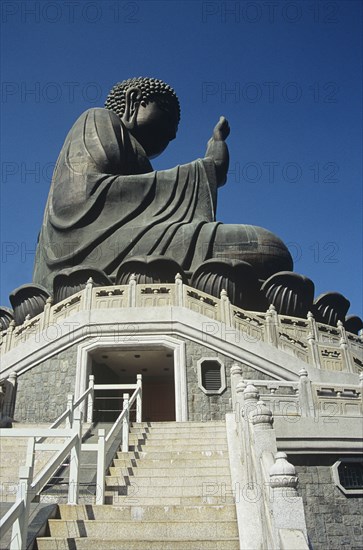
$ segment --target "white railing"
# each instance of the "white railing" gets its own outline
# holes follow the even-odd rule
[[[19,469],[19,483],[16,501],[0,521],[0,529],[3,535],[12,527],[10,550],[25,550],[26,546],[30,504],[36,495],[40,493],[70,454],[70,464],[68,498],[68,504],[78,504],[78,497],[81,441],[82,419],[82,414],[76,411],[74,415],[72,428],[54,430],[54,428],[42,429],[0,429],[0,437],[28,437],[26,464]],[[34,479],[35,450],[50,451],[59,451],[54,455]],[[66,442],[55,444],[46,444],[37,442],[35,438],[41,438],[37,441],[42,441],[49,437],[57,437],[66,438]]]
[[[130,410],[136,400],[136,422],[140,423],[142,420],[142,374],[137,374],[137,384],[124,384],[94,385],[94,390],[125,390],[129,389],[134,391],[130,399],[128,393],[123,393],[123,408],[107,435],[104,429],[98,429],[98,442],[95,444],[82,444],[82,451],[97,451],[97,457],[96,494],[96,504],[104,504],[105,496],[105,473],[113,457],[109,455],[117,436],[121,435],[122,448],[122,452],[128,452],[129,444]]]
[[[142,377],[139,373],[136,384],[130,384],[94,385],[94,375],[89,376],[89,387],[75,402],[72,394],[68,395],[66,410],[46,429],[0,429],[0,437],[28,438],[28,443],[25,466],[20,467],[19,474],[19,483],[16,501],[0,521],[0,529],[3,536],[8,530],[12,529],[10,550],[26,550],[30,504],[36,495],[41,492],[64,462],[70,456],[68,499],[68,504],[77,504],[79,499],[79,473],[81,464],[80,457],[81,451],[97,451],[97,469],[96,504],[103,504],[105,495],[105,472],[111,459],[108,455],[115,440],[117,430],[121,427],[122,439],[122,451],[127,453],[129,445],[130,410],[136,400],[136,421],[141,423],[142,415]],[[95,390],[116,390],[134,389],[130,400],[128,392],[123,394],[123,409],[107,435],[104,429],[98,430],[98,444],[82,444],[82,420],[83,412],[79,409],[87,403],[87,420],[92,421],[94,394]],[[44,451],[57,451],[34,479],[34,472],[35,454],[37,450]],[[43,443],[48,438],[66,438],[66,442],[58,443]],[[68,428],[62,430],[58,427],[65,421]]]

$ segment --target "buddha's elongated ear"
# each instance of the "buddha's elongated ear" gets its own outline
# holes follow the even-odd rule
[[[123,116],[120,118],[128,129],[133,129],[136,123],[136,119],[142,96],[140,88],[133,87],[128,89],[125,93],[125,110]]]

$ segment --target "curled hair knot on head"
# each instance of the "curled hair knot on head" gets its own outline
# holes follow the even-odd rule
[[[106,108],[116,113],[121,118],[125,112],[126,104],[126,92],[131,88],[138,88],[141,93],[141,101],[148,103],[152,101],[156,102],[160,108],[171,113],[176,115],[178,124],[180,120],[180,106],[179,101],[173,88],[161,80],[153,78],[143,77],[134,77],[118,83],[112,88],[107,97],[105,104]]]

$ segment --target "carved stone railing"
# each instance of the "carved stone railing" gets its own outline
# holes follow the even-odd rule
[[[332,423],[342,417],[352,417],[361,418],[363,414],[362,392],[363,388],[363,373],[360,374],[360,383],[356,385],[324,384],[312,382],[309,378],[307,371],[303,368],[299,374],[299,381],[295,382],[256,380],[248,380],[248,383],[252,383],[257,389],[261,398],[268,406],[275,417],[282,416],[292,423],[302,417],[328,418]]]
[[[144,308],[155,308],[168,306],[183,307],[207,317],[209,322],[219,322],[242,333],[241,339],[251,343],[260,341],[268,343],[297,358],[320,369],[333,371],[360,372],[363,368],[363,337],[346,332],[342,323],[338,321],[338,327],[333,327],[316,322],[311,312],[305,320],[278,314],[271,305],[266,313],[246,311],[231,304],[225,291],[217,298],[183,284],[181,277],[177,275],[174,284],[137,284],[135,276],[131,276],[129,284],[103,287],[94,286],[92,280],[88,281],[85,289],[54,305],[49,297],[42,313],[18,326],[13,321],[6,332],[0,333],[0,354],[4,354],[25,342],[30,338],[45,331],[49,342],[57,337],[57,326],[78,312],[105,309]]]
[[[309,546],[302,499],[297,492],[298,478],[294,466],[287,461],[287,454],[278,451],[277,433],[274,428],[274,415],[271,409],[272,402],[265,398],[273,392],[291,392],[291,397],[295,397],[297,385],[289,383],[259,381],[256,385],[249,380],[242,380],[242,369],[237,363],[231,367],[231,388],[233,412],[226,415],[227,435],[232,485],[235,489],[236,510],[239,533],[240,548],[258,549],[263,548],[275,549],[288,548],[296,548],[308,550]],[[263,385],[268,394],[260,394]]]

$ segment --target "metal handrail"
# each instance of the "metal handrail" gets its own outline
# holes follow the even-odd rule
[[[26,546],[30,501],[42,490],[52,477],[57,469],[63,464],[66,457],[71,453],[68,495],[68,504],[78,504],[79,484],[80,454],[81,450],[97,450],[97,485],[100,490],[96,495],[96,504],[104,504],[105,488],[105,464],[107,452],[111,446],[111,441],[117,428],[122,424],[122,452],[128,451],[129,433],[129,415],[131,407],[136,399],[137,405],[136,410],[137,422],[141,422],[142,406],[142,376],[137,374],[137,384],[121,385],[94,385],[94,377],[90,375],[90,387],[74,402],[72,394],[68,396],[67,408],[48,429],[0,429],[0,436],[13,437],[28,437],[29,441],[25,467],[21,467],[19,474],[20,479],[16,501],[0,521],[0,528],[4,534],[12,527],[12,534],[10,550],[21,550]],[[92,418],[90,411],[90,402],[93,406],[95,389],[135,389],[129,400],[129,394],[124,393],[123,409],[106,437],[103,428],[98,433],[98,444],[82,445],[82,413],[76,409],[89,397],[87,418]],[[38,449],[59,451],[52,457],[38,475],[33,480],[35,445]],[[42,444],[47,437],[65,437],[70,439],[60,444]],[[69,429],[56,429],[64,420],[68,420]]]
[[[24,512],[25,506],[24,500],[19,500],[14,503],[6,513],[0,520],[0,529],[3,534],[7,532]]]
[[[89,386],[81,396],[75,401],[74,400],[73,394],[68,394],[67,399],[67,407],[65,411],[52,423],[49,429],[55,429],[65,421],[67,421],[68,428],[72,426],[74,414],[78,407],[88,398],[89,400],[88,404],[87,417],[87,421],[91,422],[92,418],[92,414],[94,398],[94,376],[90,374],[89,379]],[[37,443],[42,443],[46,437],[42,437],[37,439]]]
[[[96,451],[97,453],[96,504],[104,504],[105,492],[105,473],[107,465],[107,454],[112,446],[114,436],[117,429],[122,425],[122,452],[127,452],[129,447],[129,439],[130,409],[136,399],[136,422],[142,422],[142,374],[137,374],[137,384],[112,385],[95,385],[93,389],[135,389],[130,399],[127,393],[123,393],[123,408],[106,437],[105,429],[98,429],[98,440],[97,444],[86,444],[82,445],[82,450],[89,451]]]
[[[125,394],[123,395],[127,395],[127,399],[128,403],[127,407],[123,409],[118,417],[115,421],[111,429],[108,433],[106,437],[106,443],[108,443],[119,425],[126,415],[134,402],[137,396],[140,394],[141,390],[140,388],[137,388],[134,392],[129,400],[128,399],[128,395],[130,394]]]
[[[92,393],[94,388],[94,384],[91,383],[94,378],[92,374],[90,377],[90,385],[87,389],[74,403],[74,408],[77,408],[88,396],[88,395]]]
[[[36,495],[41,491],[71,452],[71,466],[69,478],[68,504],[78,504],[78,484],[80,463],[79,459],[81,447],[82,413],[76,413],[74,419],[72,430],[57,430],[57,436],[62,437],[69,437],[68,441],[53,446],[58,450],[57,455],[50,460],[39,474],[33,480],[34,466],[35,439],[39,436],[43,439],[54,436],[54,429],[42,429],[28,430],[24,429],[0,430],[0,436],[15,437],[25,437],[29,438],[26,460],[26,465],[20,468],[19,475],[19,483],[16,501],[0,521],[0,528],[4,534],[12,527],[12,534],[10,546],[10,550],[21,550],[26,547],[30,503]],[[30,430],[32,435],[28,437]],[[38,447],[43,445],[38,443]]]
[[[30,488],[35,489],[37,494],[42,490],[54,474],[59,466],[63,464],[66,458],[76,443],[77,438],[78,434],[74,433],[68,442],[64,443],[63,447],[59,451],[46,465],[39,473],[32,483]],[[50,471],[52,475],[48,475]]]
[[[94,377],[92,374],[89,378],[89,386],[86,390],[75,402],[72,394],[68,395],[66,410],[46,429],[0,429],[0,436],[13,437],[29,437],[29,446],[32,450],[27,453],[27,468],[21,467],[19,474],[20,479],[17,500],[0,521],[0,528],[4,534],[12,527],[12,537],[10,550],[19,550],[25,548],[28,528],[29,505],[35,495],[41,491],[53,476],[55,472],[63,463],[66,457],[71,453],[68,499],[68,504],[77,504],[79,491],[78,480],[79,475],[82,426],[82,413],[77,411],[81,404],[88,398],[87,420],[91,420],[92,416],[94,393]],[[33,480],[35,443],[38,449],[58,451]],[[70,439],[62,444],[44,445],[43,442],[50,437],[69,437]],[[68,429],[61,429],[57,428],[66,420]]]

